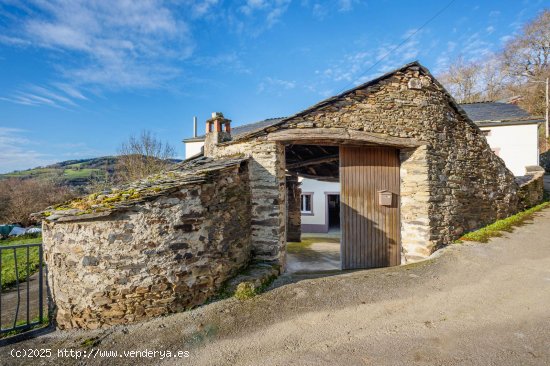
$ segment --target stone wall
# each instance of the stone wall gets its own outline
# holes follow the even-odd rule
[[[400,211],[401,216],[402,258],[402,264],[406,263],[410,261],[414,261],[429,256],[434,249],[429,245],[431,232],[430,223],[430,189],[428,169],[429,165],[427,159],[427,146],[422,146],[415,149],[412,148],[400,150],[400,180],[401,184],[400,189],[401,202]]]
[[[262,139],[249,140],[237,143],[222,143],[215,146],[211,146],[207,149],[210,153],[209,157],[215,158],[232,157],[240,156],[249,158],[250,187],[251,191],[252,217],[252,255],[255,260],[272,261],[278,261],[280,265],[284,267],[286,244],[286,196],[284,163],[285,159],[285,150],[282,144],[266,141]]]
[[[410,163],[404,160],[402,173],[413,171],[420,179],[417,193],[413,180],[403,186],[405,208],[402,235],[405,252],[412,252],[414,257],[425,257],[438,248],[452,242],[463,234],[515,213],[518,209],[517,185],[513,175],[506,167],[503,161],[494,154],[479,129],[456,104],[439,83],[425,69],[413,64],[343,95],[332,98],[296,115],[277,126],[269,128],[267,133],[285,129],[302,129],[304,137],[308,128],[324,129],[341,128],[371,133],[383,140],[384,136],[422,142],[426,146],[418,152],[420,160],[413,159]],[[403,152],[402,159],[409,153]]]
[[[550,174],[550,150],[540,154],[540,164],[544,169],[547,174]]]
[[[527,174],[521,177],[517,177],[516,180],[520,187],[518,192],[518,196],[520,200],[521,209],[527,209],[543,202],[544,198],[544,176],[545,172],[544,168],[536,166],[538,167],[527,167]]]
[[[204,176],[191,177],[192,182],[172,189],[144,202],[123,205],[107,216],[87,219],[77,216],[60,221],[46,221],[43,225],[43,237],[50,287],[57,309],[56,321],[60,328],[95,328],[128,323],[190,308],[203,303],[250,261],[250,190],[247,162],[241,164],[220,170],[210,171]]]
[[[301,192],[300,183],[297,176],[291,175],[286,176],[287,202],[287,215],[286,238],[287,242],[301,242]]]

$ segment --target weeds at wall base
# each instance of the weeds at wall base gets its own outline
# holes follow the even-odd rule
[[[503,235],[503,232],[512,232],[514,228],[521,225],[526,221],[532,218],[535,213],[545,208],[550,207],[550,202],[546,201],[538,205],[504,219],[499,220],[485,227],[475,231],[469,232],[456,241],[458,243],[465,241],[472,241],[486,243],[493,237],[499,237]]]

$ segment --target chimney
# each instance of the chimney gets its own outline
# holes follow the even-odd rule
[[[231,139],[231,125],[230,127],[231,120],[226,119],[221,112],[213,112],[211,118],[206,121],[206,133],[204,146],[204,150],[205,156],[212,156],[216,145],[223,142],[230,141]]]
[[[193,118],[193,137],[196,138],[197,136],[197,118],[195,115]]]

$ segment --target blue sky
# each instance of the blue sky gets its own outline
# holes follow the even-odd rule
[[[499,50],[507,39],[519,31],[522,24],[536,16],[550,2],[513,0],[475,1],[457,0],[420,31],[414,32],[450,1],[270,0],[225,1],[221,0],[144,1],[0,0],[0,172],[29,168],[59,161],[115,154],[121,142],[147,128],[176,147],[179,158],[185,154],[181,139],[192,135],[192,116],[199,117],[199,132],[212,111],[220,111],[238,125],[273,117],[291,115],[323,99],[416,59],[437,75],[455,57],[461,53],[466,59],[478,59]],[[392,51],[402,41],[402,46]]]

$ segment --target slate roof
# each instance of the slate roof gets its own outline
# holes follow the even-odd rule
[[[137,204],[145,202],[178,190],[187,185],[208,182],[218,179],[219,172],[238,166],[247,159],[241,158],[215,159],[202,156],[186,160],[177,164],[171,169],[152,176],[101,192],[82,197],[57,205],[50,207],[44,211],[31,215],[36,218],[48,221],[73,221],[89,219],[107,216],[113,212],[123,210]]]
[[[304,115],[312,111],[337,102],[343,97],[360,89],[366,88],[392,76],[397,73],[405,70],[411,68],[421,71],[426,75],[431,76],[435,83],[441,86],[445,94],[449,97],[451,106],[456,109],[456,111],[467,119],[467,122],[473,124],[464,111],[454,100],[435,78],[431,74],[428,69],[423,66],[417,61],[413,61],[394,70],[386,73],[378,77],[332,97],[326,99],[289,117],[269,119],[249,125],[240,126],[232,130],[233,142],[242,139],[250,138],[264,134],[269,127],[275,127],[284,123],[290,119]],[[182,142],[204,141],[204,135],[196,138],[186,139]]]
[[[456,103],[452,97],[431,74],[428,69],[421,65],[418,61],[414,61],[360,85],[324,100],[308,108],[289,117],[279,118],[273,118],[258,122],[237,127],[232,129],[233,142],[242,138],[249,138],[264,133],[267,128],[276,126],[283,123],[288,120],[308,113],[314,110],[336,102],[341,98],[360,89],[373,85],[387,78],[400,71],[410,68],[415,68],[422,71],[426,75],[431,76],[434,81],[443,88],[444,92],[449,98],[451,106],[466,119],[467,123],[479,125],[484,125],[488,122],[505,122],[512,125],[514,121],[525,123],[537,123],[541,121],[531,117],[527,112],[516,105],[500,102],[486,102],[463,104]],[[183,142],[204,141],[204,134],[195,138],[184,139]]]
[[[233,138],[237,138],[240,136],[253,132],[257,131],[275,124],[285,119],[284,117],[280,117],[276,118],[271,118],[257,122],[235,127],[232,127],[231,132]],[[204,141],[206,135],[200,135],[200,136],[184,139],[183,142]]]
[[[528,113],[517,105],[499,102],[481,102],[477,103],[460,104],[460,105],[473,122],[498,121],[527,120],[532,118]]]

